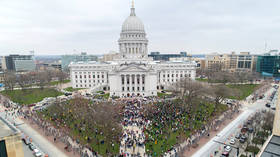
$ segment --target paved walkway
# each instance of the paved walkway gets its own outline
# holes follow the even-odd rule
[[[140,108],[136,103],[134,104],[130,104],[130,106],[126,106],[125,111],[125,115],[124,121],[125,121],[127,125],[125,126],[123,126],[123,137],[121,143],[120,150],[120,154],[123,154],[127,156],[133,156],[138,155],[136,156],[144,157],[145,155],[145,147],[144,142],[145,138],[143,130],[143,126],[140,126],[138,125],[141,120],[142,122],[142,120],[139,116],[139,108]],[[139,143],[143,143],[143,145],[139,145]],[[139,105],[141,105],[140,102]]]

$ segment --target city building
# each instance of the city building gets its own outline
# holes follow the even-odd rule
[[[36,69],[39,70],[57,70],[61,71],[62,69],[62,65],[59,63],[39,63],[37,64],[36,65]]]
[[[1,117],[0,118],[0,157],[24,157],[23,149],[22,147],[21,134],[19,130],[14,127],[9,123],[6,121]]]
[[[180,52],[180,54],[160,54],[160,52],[151,52],[149,56],[148,54],[148,57],[152,57],[154,59],[152,60],[159,61],[170,61],[170,58],[173,58],[174,61],[174,58],[178,58],[187,57],[187,53],[185,52]]]
[[[235,54],[237,53],[233,52],[230,54],[216,54],[206,55],[206,61],[205,59],[206,64],[205,65],[206,69],[210,69],[217,68],[224,71],[235,72],[252,72],[256,70],[257,56],[255,55],[251,55],[250,52],[240,52],[240,54]]]
[[[2,66],[3,70],[12,71],[20,72],[23,71],[31,71],[35,70],[36,66],[35,64],[34,57],[33,55],[20,55],[16,54],[14,55],[4,56],[2,60]]]
[[[106,62],[115,60],[119,55],[117,52],[111,52],[107,54],[104,54],[102,60],[101,58],[101,62]]]
[[[63,70],[66,70],[70,67],[68,67],[71,62],[83,62],[98,61],[98,57],[94,55],[89,55],[85,52],[80,53],[82,54],[65,55],[62,56],[61,61],[61,65]]]
[[[257,66],[256,71],[260,73],[262,76],[271,77],[280,77],[280,56],[278,55],[264,54],[266,55],[258,56],[257,62]]]
[[[112,97],[116,96],[120,97],[137,96],[157,96],[157,89],[166,89],[173,83],[183,78],[195,79],[196,71],[196,63],[193,61],[165,61],[157,61],[148,56],[148,41],[146,37],[146,33],[142,22],[136,15],[134,6],[132,6],[130,16],[124,21],[118,42],[119,46],[119,54],[113,61],[107,62],[73,62],[69,65],[70,69],[70,76],[73,89],[74,88],[89,88],[93,91],[102,89],[106,90],[110,90],[110,96]],[[186,56],[186,52],[182,55]]]
[[[2,71],[0,71],[0,83],[3,83],[4,81],[4,72]]]
[[[279,107],[280,101],[280,89],[278,89],[278,100],[277,100],[275,113],[274,121],[272,134],[268,139],[263,146],[261,150],[257,156],[260,157],[280,157],[280,105]]]

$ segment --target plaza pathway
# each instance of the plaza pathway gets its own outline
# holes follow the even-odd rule
[[[140,101],[129,101],[125,107],[124,114],[124,119],[122,124],[123,126],[123,134],[120,149],[120,154],[121,154],[125,156],[139,156],[144,157],[145,155],[145,146],[144,144],[145,138],[143,130],[143,125],[144,127],[142,116],[140,111],[141,107],[141,105]]]

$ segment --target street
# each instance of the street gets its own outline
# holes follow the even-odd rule
[[[31,138],[32,138],[32,142],[41,152],[42,150],[42,154],[48,154],[49,156],[50,157],[58,157],[56,156],[63,157],[67,157],[66,155],[51,143],[44,137],[31,127],[23,122],[20,118],[16,118],[15,121],[16,124],[18,129],[23,133]],[[23,143],[24,147],[23,145],[24,154],[28,154],[25,156],[29,157],[33,156],[32,153],[27,146]],[[10,116],[12,115],[8,115],[7,117],[10,122],[12,123],[14,122],[13,117]],[[0,112],[0,116],[3,118],[5,118],[5,112]]]
[[[214,152],[216,151],[220,152],[215,155],[219,155],[222,153],[224,148],[224,144],[230,145],[229,142],[232,136],[234,138],[235,136],[240,130],[239,126],[242,126],[244,122],[246,122],[249,117],[253,114],[263,109],[266,109],[265,105],[269,98],[269,95],[276,89],[272,88],[265,93],[265,97],[263,99],[259,100],[252,104],[243,104],[243,109],[242,107],[243,112],[234,120],[229,124],[219,133],[208,142],[202,147],[194,154],[191,156],[196,157],[210,157],[212,154],[214,157]],[[236,156],[237,153],[235,148],[233,148],[229,156]]]

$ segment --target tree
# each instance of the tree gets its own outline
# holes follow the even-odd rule
[[[68,76],[65,72],[59,71],[58,70],[57,75],[59,82],[61,82],[62,83],[65,79],[66,81],[67,76]]]
[[[4,79],[5,89],[13,90],[16,83],[16,75],[13,73],[9,72],[4,74]]]
[[[24,74],[22,74],[18,76],[16,80],[18,85],[20,86],[22,90],[24,90],[26,85],[30,83],[30,79],[28,75]]]
[[[46,81],[47,83],[47,79],[48,75],[47,77],[48,74],[45,72],[38,72],[36,75],[36,79],[38,83],[38,84],[42,90],[44,88]]]
[[[215,102],[215,106],[214,111],[216,108],[216,106],[224,101],[224,99],[233,95],[233,90],[232,90],[226,86],[222,84],[220,85],[215,85],[211,87],[212,95],[214,98]]]
[[[192,80],[189,78],[184,78],[173,84],[172,89],[173,87],[173,92],[178,95],[183,100],[184,104],[188,105],[192,104],[193,99],[197,98],[198,96],[202,96],[208,92],[208,90],[205,84],[203,84],[200,82]]]

